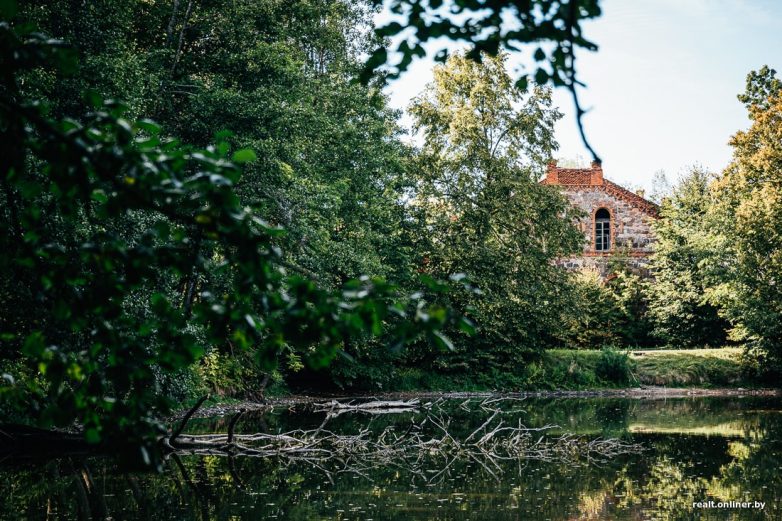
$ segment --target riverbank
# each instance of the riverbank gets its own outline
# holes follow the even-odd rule
[[[262,403],[297,403],[333,397],[433,395],[438,396],[473,395],[480,393],[512,393],[523,396],[573,396],[578,397],[601,396],[700,396],[712,393],[723,395],[752,392],[763,387],[763,382],[754,381],[746,376],[741,360],[742,352],[740,348],[669,350],[639,350],[626,352],[624,361],[614,353],[610,357],[602,350],[551,350],[541,353],[538,358],[525,362],[516,373],[476,374],[442,374],[411,368],[399,369],[397,376],[387,385],[375,390],[301,389],[273,388]],[[206,403],[204,407],[257,408],[256,402],[216,397]],[[185,409],[193,405],[194,401],[182,405]]]
[[[761,387],[760,383],[748,378],[742,364],[742,349],[728,347],[716,349],[666,350],[642,350],[623,352],[595,350],[548,350],[523,365],[516,373],[440,375],[409,368],[401,370],[390,391],[551,391],[560,390],[575,391],[611,388],[629,388],[643,386],[719,388],[744,387]]]
[[[686,387],[690,386],[709,387],[753,386],[754,382],[747,379],[741,360],[743,349],[726,347],[717,349],[657,350],[644,350],[628,351],[632,384],[666,387]],[[553,350],[546,352],[554,364],[574,361],[587,370],[595,370],[602,352],[596,350],[579,351]]]

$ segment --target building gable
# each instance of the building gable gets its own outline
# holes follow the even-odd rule
[[[643,272],[649,256],[653,251],[655,239],[651,224],[659,216],[659,209],[656,204],[604,178],[602,167],[599,163],[593,163],[590,168],[559,168],[555,161],[548,164],[547,176],[540,183],[550,185],[556,185],[575,207],[581,209],[584,215],[577,224],[584,234],[584,248],[581,256],[560,260],[566,267],[573,268],[593,267],[605,274],[607,267],[607,258],[618,255],[631,260],[633,267]]]

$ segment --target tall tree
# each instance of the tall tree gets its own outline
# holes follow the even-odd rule
[[[255,149],[259,160],[248,166],[237,189],[244,204],[255,208],[271,222],[287,228],[283,246],[289,267],[333,285],[361,274],[394,275],[395,267],[387,258],[400,252],[399,233],[394,229],[402,214],[400,195],[405,181],[401,163],[406,151],[398,139],[397,113],[389,109],[378,87],[358,85],[351,81],[361,68],[362,53],[375,44],[369,3],[334,0],[240,0],[230,3],[199,1],[146,2],[135,0],[91,3],[83,9],[66,0],[33,1],[22,12],[51,35],[76,44],[81,58],[79,73],[67,79],[39,72],[25,84],[28,95],[45,97],[57,115],[77,116],[87,108],[81,93],[89,88],[108,98],[127,100],[130,116],[151,117],[189,144],[207,146],[217,131],[231,131],[233,145]]]
[[[412,301],[398,300],[396,287],[369,277],[344,283],[339,291],[284,271],[277,239],[283,232],[243,205],[234,188],[241,178],[241,165],[255,160],[255,153],[248,149],[234,151],[225,140],[201,150],[163,137],[160,126],[148,120],[124,119],[125,107],[115,102],[98,102],[79,121],[49,117],[38,100],[25,97],[22,85],[27,73],[65,61],[61,43],[2,22],[0,26],[0,130],[0,252],[0,355],[2,412],[5,420],[11,403],[23,421],[48,426],[83,427],[86,441],[129,449],[129,456],[153,464],[164,428],[162,417],[170,411],[173,402],[159,387],[157,372],[170,374],[193,365],[208,349],[243,352],[266,370],[273,368],[282,352],[293,353],[312,366],[324,366],[351,338],[380,333],[397,322],[401,340],[426,330],[442,343],[438,330],[449,316],[444,309],[427,305],[418,294]],[[192,287],[181,292],[175,283],[195,272],[204,277],[195,300]],[[13,439],[15,431],[3,426],[4,436]],[[436,327],[411,328],[414,323]]]
[[[735,333],[762,354],[770,356],[779,369],[782,359],[782,248],[782,85],[773,69],[765,67],[748,75],[746,93],[738,97],[745,105],[752,123],[749,129],[737,132],[732,139],[733,159],[715,184],[716,203],[713,209],[715,240],[719,241],[717,250],[722,253],[718,265],[723,271],[722,281],[712,292],[712,298],[723,305],[726,315],[737,327]]]
[[[673,347],[722,346],[726,340],[727,321],[719,316],[718,309],[707,297],[713,281],[711,266],[715,255],[714,245],[707,216],[713,203],[713,198],[709,186],[714,177],[702,168],[696,166],[680,179],[669,195],[663,199],[661,206],[661,217],[654,225],[657,240],[650,266],[653,272],[654,282],[648,285],[649,314],[654,324],[654,334],[664,343]]]
[[[457,54],[444,65],[435,68],[433,81],[409,108],[417,129],[423,133],[423,144],[411,168],[416,181],[413,205],[424,235],[418,238],[425,269],[436,275],[465,271],[482,291],[483,295],[462,303],[475,308],[475,316],[481,325],[483,350],[478,351],[489,364],[504,363],[513,358],[520,348],[539,346],[548,333],[554,328],[565,275],[550,262],[556,257],[577,250],[581,237],[571,222],[572,208],[556,190],[538,183],[545,163],[557,146],[553,138],[553,125],[560,115],[552,106],[549,89],[535,87],[527,91],[517,87],[505,70],[505,56],[486,57],[479,63]]]

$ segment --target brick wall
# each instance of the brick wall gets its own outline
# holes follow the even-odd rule
[[[582,256],[560,259],[558,263],[570,269],[593,268],[605,275],[608,262],[611,258],[622,259],[634,271],[647,275],[648,256],[653,252],[655,239],[651,224],[657,217],[657,206],[644,198],[627,190],[603,177],[602,165],[594,162],[589,169],[576,169],[558,168],[554,161],[548,165],[547,177],[541,182],[545,184],[557,185],[575,206],[583,211],[585,215],[578,224],[584,235],[584,248]],[[595,214],[601,207],[607,209],[611,217],[611,251],[596,251],[594,242]]]

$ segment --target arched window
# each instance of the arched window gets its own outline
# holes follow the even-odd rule
[[[600,208],[595,215],[595,251],[609,251],[611,247],[610,218],[610,214],[608,210],[604,208]]]

